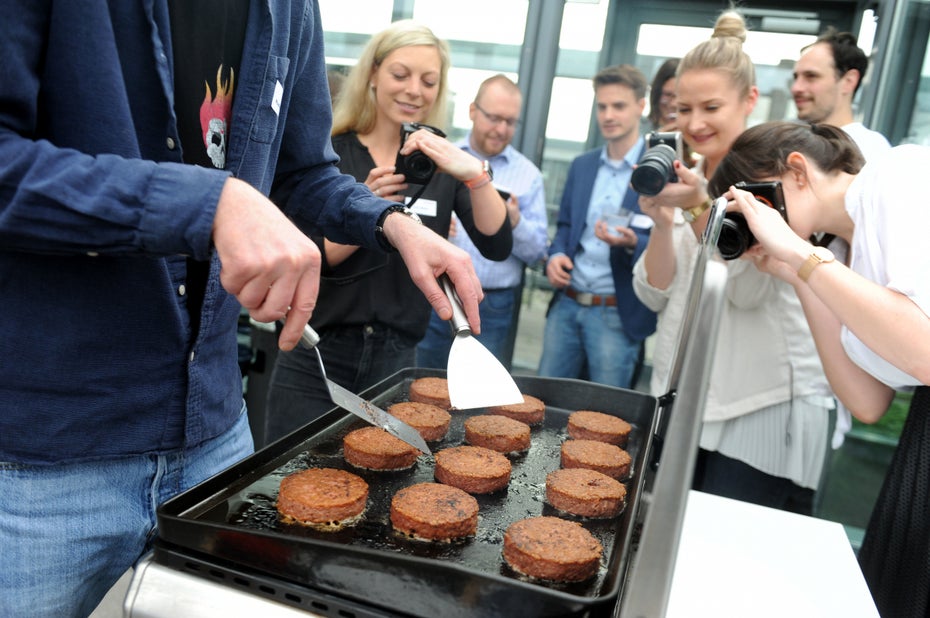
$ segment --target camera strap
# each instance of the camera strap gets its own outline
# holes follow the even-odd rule
[[[410,201],[405,204],[406,207],[410,208],[419,198],[424,192],[427,186],[426,184],[421,185],[417,192],[411,197],[410,196]]]

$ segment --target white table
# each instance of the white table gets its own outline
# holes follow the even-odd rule
[[[690,490],[666,618],[745,618],[783,617],[802,618],[878,618],[878,614],[842,525],[834,522],[808,517],[697,492]]]

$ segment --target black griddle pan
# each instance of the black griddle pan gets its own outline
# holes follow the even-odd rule
[[[532,428],[532,447],[526,454],[510,456],[513,467],[510,485],[505,491],[477,497],[480,508],[477,536],[468,540],[449,544],[431,544],[401,538],[393,534],[389,519],[390,499],[397,490],[415,483],[433,481],[433,458],[424,454],[410,471],[378,472],[357,469],[342,460],[342,436],[364,423],[338,408],[163,504],[158,511],[159,543],[172,551],[243,566],[243,573],[262,573],[302,587],[380,608],[391,615],[435,617],[470,616],[608,616],[617,602],[635,544],[636,515],[657,418],[657,399],[642,393],[578,380],[515,376],[521,392],[538,397],[548,405],[543,425]],[[627,481],[627,506],[619,517],[606,520],[587,519],[560,513],[545,503],[545,474],[560,467],[560,445],[565,439],[568,414],[582,408],[616,415],[634,425],[627,448],[633,459],[631,480]],[[599,574],[585,583],[555,584],[531,581],[513,572],[501,559],[503,533],[509,524],[525,517],[553,515],[581,522],[605,547]],[[322,532],[278,521],[275,503],[279,484],[284,475],[310,467],[334,467],[354,472],[370,483],[369,503],[362,522],[338,532]],[[405,369],[361,394],[383,408],[407,399],[411,381],[422,376],[446,377],[442,369]],[[443,441],[430,444],[433,452],[464,443],[464,419],[488,410],[453,411],[450,432]]]

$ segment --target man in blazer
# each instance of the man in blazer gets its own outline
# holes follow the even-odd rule
[[[595,382],[626,388],[630,387],[643,342],[655,330],[656,315],[638,300],[632,289],[632,267],[648,242],[649,224],[638,209],[638,195],[630,186],[632,171],[644,149],[644,140],[639,134],[639,124],[645,107],[646,77],[637,69],[627,64],[604,68],[593,78],[598,126],[606,142],[604,146],[581,155],[572,162],[561,201],[556,233],[550,247],[546,271],[549,281],[557,290],[547,316],[542,355],[538,372],[540,376],[577,378],[586,376]]]

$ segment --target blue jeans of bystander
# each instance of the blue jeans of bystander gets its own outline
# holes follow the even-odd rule
[[[538,373],[542,377],[580,378],[586,366],[589,379],[593,382],[630,389],[634,369],[639,353],[641,342],[632,339],[623,331],[621,319],[616,307],[600,306],[584,306],[560,292],[547,315],[542,353]]]

